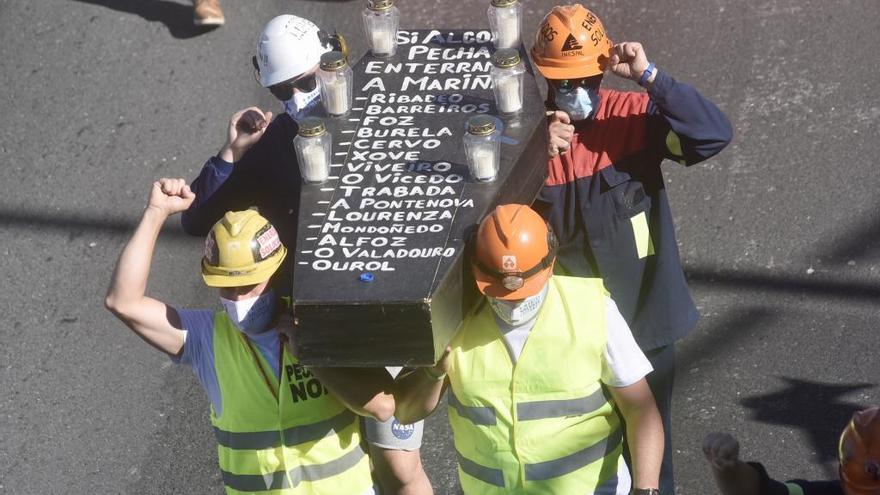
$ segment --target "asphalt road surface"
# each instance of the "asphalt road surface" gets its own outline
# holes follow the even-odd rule
[[[162,176],[195,177],[203,162],[223,144],[227,119],[236,110],[253,104],[278,112],[282,109],[253,79],[250,60],[260,28],[272,16],[291,11],[348,36],[355,60],[365,52],[360,16],[362,1],[223,1],[228,26],[205,33],[191,28],[191,9],[184,0],[0,0],[0,158],[3,162],[0,202],[0,261],[5,316],[0,323],[0,493],[217,493],[221,491],[206,399],[190,370],[177,367],[139,340],[101,306],[113,266],[144,205],[150,181]],[[697,329],[680,344],[674,419],[674,444],[678,494],[716,493],[699,446],[705,433],[723,429],[739,436],[744,458],[763,460],[777,477],[834,477],[836,438],[853,409],[880,402],[877,332],[880,321],[880,162],[880,106],[877,96],[880,7],[875,1],[769,0],[675,0],[644,2],[616,0],[593,3],[613,40],[642,40],[650,59],[676,78],[694,85],[726,111],[735,128],[735,141],[716,158],[687,170],[671,162],[664,165],[685,269],[703,316]],[[155,256],[149,294],[181,306],[214,307],[216,294],[204,288],[197,269],[202,240],[185,236],[176,220],[169,221]],[[399,0],[403,28],[484,28],[486,1],[446,2]],[[457,474],[444,412],[430,419],[422,456],[438,494],[455,493]],[[553,2],[524,0],[526,40]],[[638,90],[630,81],[609,81],[617,87]]]

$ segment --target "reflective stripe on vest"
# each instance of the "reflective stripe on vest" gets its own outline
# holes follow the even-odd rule
[[[622,432],[619,427],[607,438],[601,440],[597,443],[571,455],[549,461],[533,464],[524,464],[525,479],[529,481],[538,481],[558,477],[575,471],[603,458],[618,448],[622,446]],[[466,473],[486,483],[501,487],[505,487],[502,470],[481,465],[465,457],[457,451],[460,468]],[[613,483],[616,487],[616,477]]]
[[[447,401],[449,406],[455,409],[460,416],[465,417],[473,423],[477,425],[496,425],[495,409],[491,407],[480,407],[466,406],[462,405],[451,389],[447,395]]]
[[[272,370],[258,350],[255,356],[242,336],[222,311],[214,319],[214,344],[215,366],[223,406],[220,417],[212,411],[211,418],[218,444],[219,464],[228,493],[275,490],[278,495],[358,493],[366,492],[372,485],[369,461],[362,448],[358,418],[325,389],[308,370],[300,365],[286,350],[282,352],[280,378],[270,371],[266,379],[258,369]]]
[[[489,306],[485,304],[467,316],[451,343],[449,378],[449,419],[454,433],[462,487],[465,493],[495,495],[508,494],[589,492],[616,486],[617,467],[622,450],[622,430],[612,403],[600,383],[603,355],[607,338],[605,327],[605,292],[601,280],[553,276],[545,303],[516,363],[512,361]]]
[[[543,419],[567,416],[572,415],[581,415],[593,412],[605,405],[607,401],[602,388],[598,388],[595,392],[588,396],[579,398],[564,400],[552,400],[517,403],[517,420],[523,421]]]
[[[215,437],[220,445],[237,450],[255,450],[275,448],[283,445],[292,446],[320,439],[328,435],[337,433],[350,425],[356,418],[353,412],[346,409],[330,419],[312,424],[297,426],[286,429],[279,435],[279,431],[245,432],[230,432],[214,427]]]
[[[492,468],[480,465],[463,456],[460,452],[457,451],[458,461],[460,469],[471,476],[484,482],[501,488],[505,487],[503,471],[499,469]]]
[[[288,471],[279,471],[258,475],[243,475],[222,471],[222,477],[226,486],[235,490],[247,492],[254,492],[295,488],[303,481],[316,481],[328,478],[342,473],[356,466],[366,455],[362,448],[356,448],[337,459],[320,465],[298,466]]]
[[[600,408],[606,404],[607,400],[601,387],[587,397],[564,400],[552,400],[517,403],[517,417],[519,421],[535,420],[574,415],[588,414]],[[447,399],[448,405],[456,410],[459,415],[468,419],[476,425],[496,425],[495,409],[491,407],[475,407],[462,405],[452,390],[448,392]]]
[[[525,478],[530,481],[545,480],[561,476],[577,470],[603,458],[622,445],[622,429],[618,428],[606,438],[580,451],[561,458],[534,464],[525,464]]]

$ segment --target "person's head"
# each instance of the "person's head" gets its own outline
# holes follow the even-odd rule
[[[521,324],[533,318],[540,308],[554,264],[557,244],[556,239],[546,222],[529,206],[517,204],[508,204],[497,207],[482,220],[473,242],[472,270],[479,291],[487,297],[493,309],[500,318],[509,324]]]
[[[856,412],[842,434],[839,445],[840,477],[843,490],[846,495],[877,495],[880,491],[880,407],[875,407]]]
[[[205,251],[201,263],[202,276],[207,286],[219,288],[221,303],[233,322],[242,330],[257,332],[263,330],[273,316],[274,300],[267,295],[270,278],[281,265],[286,255],[286,251],[275,228],[255,210],[229,211],[213,227],[205,240]]]
[[[573,120],[584,120],[597,108],[599,101],[598,91],[611,54],[612,44],[600,19],[592,12],[579,4],[554,7],[543,19],[536,34],[535,41],[531,52],[535,65],[548,82],[548,97],[560,109],[569,113]]]
[[[285,104],[285,109],[293,116],[304,111],[320,95],[316,73],[321,55],[334,49],[345,51],[344,41],[340,36],[322,31],[312,21],[293,15],[282,15],[274,18],[264,27],[257,44],[257,54],[252,60],[260,84],[267,89],[280,101]]]

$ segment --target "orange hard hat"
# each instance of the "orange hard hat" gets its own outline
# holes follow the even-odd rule
[[[856,412],[841,435],[839,447],[840,471],[840,477],[843,490],[846,495],[875,495],[880,494],[880,406]]]
[[[557,243],[554,235],[540,215],[528,206],[519,204],[500,205],[482,221],[477,231],[474,248],[473,271],[479,291],[489,297],[505,300],[518,300],[532,296],[540,292],[551,275],[556,252]]]
[[[577,79],[603,74],[611,54],[612,42],[607,36],[601,20],[592,12],[579,4],[554,7],[544,18],[539,27],[531,53],[535,64],[544,77],[551,79]]]

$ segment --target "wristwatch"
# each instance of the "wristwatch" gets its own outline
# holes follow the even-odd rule
[[[631,495],[661,495],[660,489],[654,488],[642,489],[640,488],[633,488],[631,491]]]

